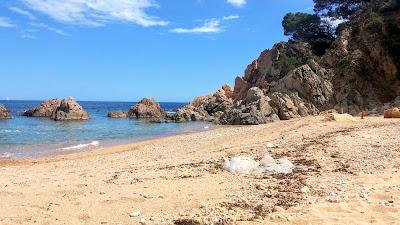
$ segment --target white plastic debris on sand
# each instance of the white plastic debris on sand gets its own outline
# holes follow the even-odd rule
[[[238,156],[229,159],[225,159],[225,161],[223,165],[223,169],[229,172],[233,173],[246,174],[250,174],[255,172],[259,167],[259,163],[245,156]]]
[[[288,174],[292,173],[295,166],[288,159],[284,158],[279,159],[275,159],[268,155],[266,155],[258,162],[246,156],[241,156],[233,157],[229,159],[225,159],[225,161],[222,168],[226,171],[233,173],[242,174],[255,174],[260,173],[283,174]]]

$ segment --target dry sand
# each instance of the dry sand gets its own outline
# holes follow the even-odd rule
[[[400,120],[377,118],[358,119],[354,122],[326,122],[320,117],[311,117],[257,126],[237,127],[223,127],[205,132],[181,135],[106,149],[102,151],[49,158],[19,161],[0,161],[0,224],[113,224],[175,224],[210,224],[396,224],[400,224]],[[231,174],[220,169],[224,157],[247,155],[256,159],[260,158],[266,153],[278,157],[287,157],[298,167],[292,175],[243,175]],[[278,148],[267,148],[267,143],[274,143]],[[140,210],[140,215],[136,217],[129,214]]]

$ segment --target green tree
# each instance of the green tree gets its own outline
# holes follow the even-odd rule
[[[335,18],[341,18],[348,19],[357,12],[362,9],[366,7],[370,7],[390,3],[388,2],[399,1],[397,0],[314,0],[315,5],[314,7],[314,11],[319,14],[323,16],[327,16]]]
[[[292,37],[293,40],[303,41],[309,43],[312,47],[314,51],[318,56],[324,54],[325,50],[330,47],[335,38],[334,35],[334,30],[326,20],[322,20],[319,16],[315,14],[311,14],[303,13],[297,12],[299,13],[288,13],[284,18],[282,23],[284,30],[284,34]]]

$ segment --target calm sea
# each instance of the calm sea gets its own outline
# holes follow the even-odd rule
[[[79,102],[90,115],[92,119],[87,121],[61,122],[57,122],[47,118],[33,118],[20,116],[23,111],[41,104],[41,101],[0,101],[3,104],[12,111],[13,119],[7,120],[0,120],[0,158],[33,158],[54,155],[66,154],[76,152],[94,150],[117,144],[123,144],[142,140],[207,129],[212,125],[204,122],[176,123],[169,123],[161,124],[151,123],[134,119],[113,119],[107,117],[107,113],[111,111],[127,111],[135,102],[91,102],[85,101]],[[167,111],[173,111],[185,105],[185,103],[160,103],[161,107]]]

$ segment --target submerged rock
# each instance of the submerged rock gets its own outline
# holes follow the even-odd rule
[[[117,111],[113,112],[110,112],[108,113],[108,117],[113,118],[126,118],[127,116],[127,112]]]
[[[11,114],[10,113],[6,108],[4,105],[0,104],[0,119],[9,119],[11,118]]]
[[[57,107],[54,113],[51,118],[57,121],[78,120],[86,120],[90,119],[90,116],[84,111],[83,107],[76,102],[73,98],[68,98],[61,101],[60,106]]]
[[[59,99],[52,99],[44,102],[39,106],[35,108],[27,110],[22,114],[23,116],[34,117],[52,117],[58,107],[60,106],[61,102]]]
[[[160,118],[166,115],[166,112],[161,108],[159,103],[158,103],[153,99],[143,98],[140,102],[133,106],[131,108],[127,113],[128,118],[147,119],[151,119]]]

